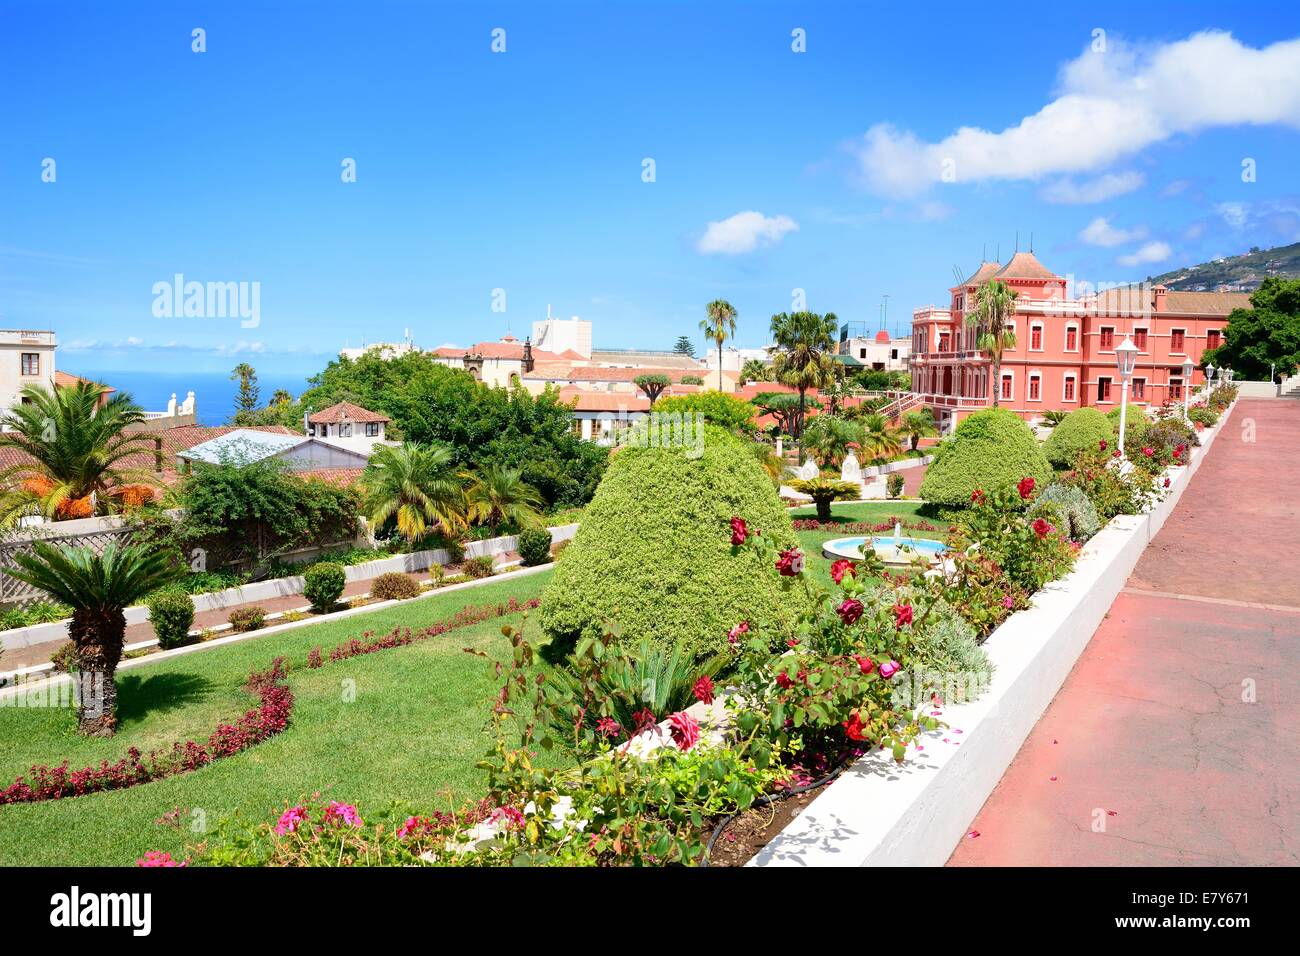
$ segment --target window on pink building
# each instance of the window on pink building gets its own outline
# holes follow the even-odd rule
[[[950,334],[945,331],[939,332],[938,347],[938,352],[948,352],[950,343]]]
[[[1208,330],[1206,334],[1206,348],[1209,349],[1217,348],[1221,343],[1221,335],[1220,330]]]
[[[1078,346],[1077,341],[1077,328],[1072,326],[1066,329],[1065,348],[1068,351],[1076,351]]]
[[[1181,377],[1177,378],[1170,378],[1169,385],[1169,396],[1172,401],[1179,401],[1183,398],[1183,382]]]
[[[1114,346],[1114,327],[1101,327],[1099,331],[1099,348],[1102,350],[1113,350]]]
[[[1185,329],[1172,329],[1170,336],[1170,348],[1171,352],[1180,353],[1184,351],[1185,345]]]
[[[1097,387],[1097,400],[1100,404],[1111,400],[1111,388],[1112,380],[1107,377],[1098,378]]]
[[[1001,380],[1001,399],[1011,399],[1013,395],[1013,376],[1010,374],[1003,374]]]
[[[1043,330],[1042,326],[1035,325],[1031,329],[1031,335],[1030,348],[1034,350],[1041,350],[1042,346]]]
[[[1145,392],[1146,380],[1143,378],[1134,378],[1131,387],[1132,397],[1134,401],[1145,401]]]
[[[1067,376],[1064,381],[1063,399],[1066,401],[1075,401],[1075,391],[1076,381],[1074,376]]]
[[[1133,331],[1133,341],[1135,346],[1139,349],[1145,351],[1147,348],[1147,329],[1143,328],[1135,328]]]
[[[1030,377],[1028,381],[1028,396],[1029,400],[1034,401],[1040,400],[1041,382],[1041,378],[1036,375]]]

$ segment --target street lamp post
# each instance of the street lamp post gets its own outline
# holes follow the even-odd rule
[[[1205,385],[1207,396],[1212,388],[1212,384],[1215,368],[1212,363],[1207,363],[1206,370],[1206,385]]]
[[[1127,334],[1124,341],[1116,347],[1116,362],[1122,381],[1122,400],[1119,427],[1118,446],[1121,460],[1125,454],[1125,442],[1126,420],[1130,380],[1135,366],[1136,357],[1140,350],[1135,345]]]
[[[1183,403],[1184,421],[1190,424],[1189,415],[1189,402],[1192,385],[1192,377],[1194,370],[1194,366],[1189,356],[1183,363]]]

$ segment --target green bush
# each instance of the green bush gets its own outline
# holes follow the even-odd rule
[[[462,573],[472,579],[480,579],[489,577],[494,574],[494,558],[490,555],[483,555],[465,560],[462,565]]]
[[[1142,447],[1150,447],[1153,452],[1152,458],[1153,464],[1166,465],[1175,463],[1174,453],[1179,445],[1185,445],[1188,449],[1199,446],[1200,441],[1195,427],[1175,416],[1155,421],[1146,428],[1142,441]],[[1130,457],[1140,453],[1139,446],[1130,446],[1125,450]],[[1186,465],[1187,457],[1185,453],[1176,463]]]
[[[756,407],[749,402],[719,391],[705,391],[687,395],[660,398],[654,405],[653,411],[664,414],[675,413],[686,414],[699,413],[706,423],[717,425],[732,431],[752,431],[755,426]]]
[[[903,474],[896,472],[888,474],[886,481],[887,495],[889,499],[896,499],[900,497],[904,489],[905,480]]]
[[[547,563],[550,559],[550,550],[552,539],[550,532],[543,529],[526,529],[519,534],[518,541],[518,550],[524,566],[534,566]]]
[[[149,597],[146,603],[149,611],[149,619],[160,647],[166,649],[182,646],[189,642],[189,631],[194,621],[194,605],[189,595],[181,590],[168,588],[156,592]]]
[[[1002,409],[987,409],[971,415],[958,426],[953,436],[938,445],[920,489],[920,497],[939,506],[967,507],[976,488],[991,493],[1013,489],[1024,476],[1033,477],[1040,486],[1051,481],[1052,469],[1029,426],[1012,412]]]
[[[1188,409],[1188,419],[1194,424],[1198,423],[1206,427],[1211,427],[1218,423],[1219,413],[1207,406],[1197,406]]]
[[[69,640],[62,644],[51,656],[50,661],[55,671],[62,673],[71,673],[80,670],[80,661],[76,646],[73,641]]]
[[[379,601],[408,599],[418,596],[421,592],[420,584],[416,579],[407,574],[400,572],[387,572],[375,578],[370,587],[369,593],[372,598]]]
[[[264,608],[257,606],[250,606],[237,608],[229,614],[228,621],[234,631],[239,632],[246,632],[259,629],[264,625],[266,612]]]
[[[1069,467],[1081,450],[1098,448],[1103,440],[1110,446],[1115,440],[1115,429],[1106,415],[1094,408],[1086,407],[1071,412],[1054,428],[1043,446],[1043,451],[1050,463],[1059,468]]]
[[[1127,407],[1125,426],[1125,444],[1126,450],[1135,449],[1144,440],[1144,436],[1150,421],[1144,408],[1130,403]],[[1108,412],[1106,416],[1111,423],[1114,434],[1118,437],[1120,415],[1121,409],[1117,407]]]
[[[332,610],[343,592],[346,584],[346,573],[343,566],[335,562],[321,562],[310,567],[304,575],[304,595],[316,613],[326,613]]]
[[[937,693],[946,703],[958,703],[975,699],[986,690],[992,677],[993,666],[978,642],[976,631],[953,607],[942,599],[933,605],[923,625],[913,636],[914,666],[912,696],[913,700],[924,700]]]
[[[1101,523],[1095,507],[1086,494],[1078,487],[1055,483],[1043,489],[1035,499],[1030,511],[1031,515],[1049,508],[1055,512],[1055,518],[1071,540],[1082,542],[1087,540],[1097,533]]]
[[[598,636],[606,626],[618,628],[626,645],[637,646],[643,639],[668,652],[680,648],[687,659],[699,659],[727,649],[727,631],[742,620],[765,629],[777,623],[790,625],[803,603],[799,590],[786,590],[751,548],[732,557],[728,521],[738,515],[783,549],[798,544],[788,515],[770,481],[745,445],[710,426],[701,456],[693,459],[681,448],[625,448],[615,454],[577,533],[544,592],[539,619],[554,643],[553,657],[567,650],[580,638]]]

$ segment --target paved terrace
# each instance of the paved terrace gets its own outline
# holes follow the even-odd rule
[[[975,821],[948,865],[1295,865],[1300,862],[1300,465],[1300,401],[1242,399],[1166,525],[1151,543],[1104,622]],[[1243,701],[1253,684],[1254,702]]]

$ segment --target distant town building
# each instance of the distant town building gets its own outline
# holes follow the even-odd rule
[[[883,328],[872,334],[867,333],[864,323],[846,323],[841,326],[838,347],[838,354],[856,359],[865,369],[881,371],[905,371],[909,368],[912,342],[910,337],[893,338]]]
[[[7,412],[20,402],[21,389],[28,385],[41,385],[52,389],[56,383],[55,375],[56,337],[53,331],[17,330],[0,330],[0,413]]]
[[[368,457],[376,445],[386,442],[386,426],[392,420],[387,416],[347,402],[339,402],[320,411],[305,415],[304,431],[307,436],[320,439],[328,443]]]
[[[1166,286],[1127,286],[1068,300],[1066,279],[1052,272],[1030,252],[1018,252],[1005,264],[986,262],[960,284],[951,288],[948,307],[928,306],[913,311],[911,376],[918,403],[931,407],[945,432],[972,412],[991,406],[993,390],[998,389],[1000,405],[1031,421],[1046,410],[1093,406],[1107,412],[1121,402],[1121,381],[1116,365],[1115,347],[1128,335],[1140,351],[1130,387],[1130,403],[1153,406],[1180,401],[1185,388],[1203,383],[1203,372],[1193,371],[1190,382],[1184,379],[1183,364],[1188,357],[1199,367],[1203,350],[1219,346],[1231,310],[1250,307],[1248,294],[1170,291]],[[974,308],[978,289],[994,278],[1004,282],[1018,293],[1011,325],[1016,334],[1016,345],[1004,353],[998,381],[993,381],[990,356],[975,346],[981,330],[966,325],[966,314]]]
[[[590,357],[592,353],[592,323],[575,316],[567,320],[551,317],[549,305],[547,318],[533,323],[531,341],[536,348],[554,353],[574,352],[583,357]]]

